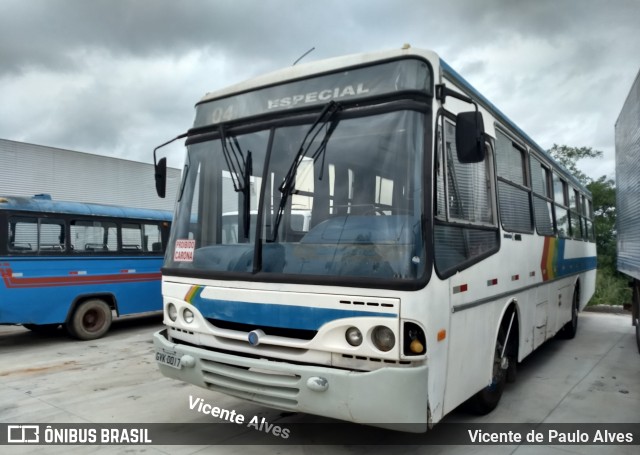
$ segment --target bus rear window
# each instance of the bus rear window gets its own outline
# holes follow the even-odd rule
[[[39,219],[35,217],[10,217],[8,227],[8,250],[15,253],[54,252],[60,252],[65,250],[65,238],[64,221],[45,218]]]
[[[17,217],[13,217],[9,219],[9,233],[8,250],[14,252],[33,252],[37,251],[38,243],[38,231],[37,218]]]

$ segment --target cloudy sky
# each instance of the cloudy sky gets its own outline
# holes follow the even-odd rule
[[[190,128],[195,102],[208,92],[291,64],[312,46],[316,48],[304,61],[366,51],[399,48],[405,43],[435,51],[545,149],[555,144],[592,147],[606,153],[603,160],[583,163],[581,167],[593,178],[614,172],[614,124],[633,81],[640,68],[640,0],[623,0],[219,0],[0,0],[0,138],[151,162],[153,147]],[[171,166],[182,167],[182,144],[169,148]]]

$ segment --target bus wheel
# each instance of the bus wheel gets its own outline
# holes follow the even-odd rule
[[[640,319],[636,317],[635,325],[636,341],[639,354],[640,352]]]
[[[54,323],[56,324],[23,324],[23,327],[38,334],[47,335],[51,335],[56,333],[58,328],[59,328],[60,324]]]
[[[580,291],[576,288],[573,295],[572,304],[572,308],[571,319],[562,327],[558,333],[558,337],[562,339],[573,339],[577,333],[578,323],[579,292]]]
[[[503,324],[499,332],[494,353],[492,380],[491,384],[475,394],[468,402],[471,411],[476,414],[481,415],[487,414],[496,408],[501,398],[506,382],[510,359],[507,357],[505,349],[505,356],[501,357],[505,341],[506,334],[506,330]]]
[[[631,285],[632,289],[632,322],[635,326],[635,330],[636,340],[638,351],[640,354],[640,281],[635,279],[634,279]]]
[[[109,330],[112,320],[112,316],[111,309],[107,303],[99,299],[90,299],[78,305],[67,324],[67,329],[71,336],[81,340],[93,340],[101,337]]]

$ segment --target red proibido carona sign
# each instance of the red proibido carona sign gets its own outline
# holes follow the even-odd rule
[[[174,253],[174,261],[183,262],[193,262],[193,255],[195,248],[195,240],[180,239],[176,241]]]

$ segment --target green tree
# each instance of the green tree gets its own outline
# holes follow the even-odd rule
[[[589,184],[593,180],[577,168],[577,162],[586,158],[600,158],[603,156],[603,152],[589,147],[570,147],[566,145],[559,145],[554,143],[553,147],[547,151],[569,171],[585,185]]]
[[[601,177],[588,183],[587,187],[592,194],[594,211],[594,223],[596,231],[596,240],[598,255],[598,261],[601,268],[605,268],[613,272],[616,272],[616,265],[617,251],[615,230],[616,220],[616,215],[615,182],[605,176]]]

